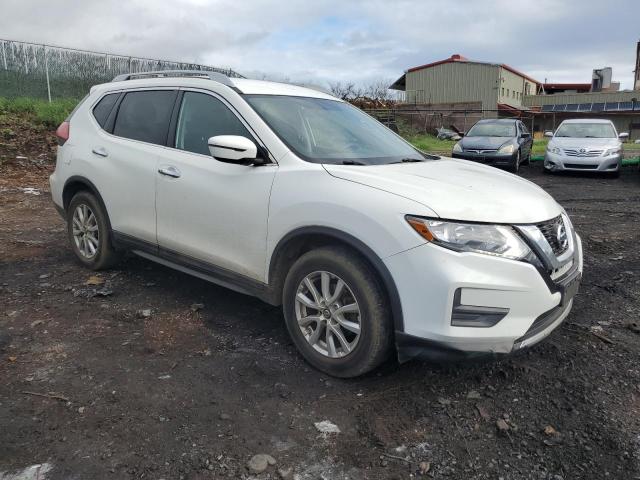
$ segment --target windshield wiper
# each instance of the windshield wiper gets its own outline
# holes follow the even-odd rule
[[[357,165],[361,166],[366,165],[365,163],[353,160],[343,160],[342,163],[342,165]]]
[[[422,162],[426,161],[422,159],[410,158],[404,158],[399,161],[390,163],[410,163],[418,162]]]

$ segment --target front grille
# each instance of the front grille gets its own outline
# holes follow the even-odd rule
[[[568,244],[566,241],[564,247],[558,237],[558,232],[559,228],[563,223],[562,216],[557,217],[544,223],[537,224],[537,226],[551,247],[554,254],[558,257],[562,255],[568,248]],[[570,231],[566,231],[566,235],[570,235]]]
[[[484,149],[486,150],[468,149],[463,150],[466,152],[478,154],[489,154],[497,152],[497,150],[493,149],[494,150],[490,150]]]
[[[593,170],[598,168],[598,165],[587,165],[581,164],[563,163],[564,167],[569,168],[576,169],[589,170]]]
[[[576,149],[564,149],[564,153],[568,156],[577,157],[585,157],[589,158],[602,156],[603,150],[598,150]]]

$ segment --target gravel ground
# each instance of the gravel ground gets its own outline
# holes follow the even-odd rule
[[[116,269],[96,275],[79,266],[67,245],[63,224],[50,203],[46,182],[50,166],[51,144],[42,151],[15,142],[0,148],[0,279],[0,478],[100,479],[159,478],[169,479],[264,478],[335,479],[449,478],[454,479],[640,479],[640,391],[639,352],[640,270],[639,239],[640,173],[627,167],[618,180],[584,175],[546,176],[539,163],[523,169],[522,175],[548,190],[569,212],[586,246],[584,283],[566,322],[543,343],[519,355],[494,361],[441,365],[415,361],[399,366],[394,363],[356,380],[336,380],[311,369],[299,356],[288,339],[280,309],[132,256]],[[16,152],[27,158],[13,160]]]

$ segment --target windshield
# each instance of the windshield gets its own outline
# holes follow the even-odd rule
[[[515,125],[512,123],[495,123],[487,122],[485,123],[476,123],[469,131],[466,135],[468,137],[516,137]]]
[[[556,137],[587,138],[616,138],[615,130],[611,124],[605,123],[565,123],[559,127],[555,134]]]
[[[300,157],[313,163],[354,164],[375,165],[406,161],[421,161],[428,158],[376,120],[358,109],[346,103],[334,100],[304,97],[265,95],[245,95],[246,100],[282,140]]]

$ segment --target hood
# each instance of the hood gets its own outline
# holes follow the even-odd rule
[[[441,218],[455,220],[510,224],[535,223],[551,219],[561,213],[561,208],[554,199],[538,186],[526,180],[495,168],[467,161],[442,158],[443,159],[421,162],[370,166],[324,165],[325,169],[334,177],[355,182],[385,191],[419,202],[435,212]]]
[[[509,141],[513,140],[513,137],[463,137],[459,144],[465,149],[497,149],[504,144]]]
[[[553,137],[548,144],[562,148],[580,149],[581,148],[589,149],[608,148],[614,148],[622,143],[616,138],[583,138],[561,137]]]

